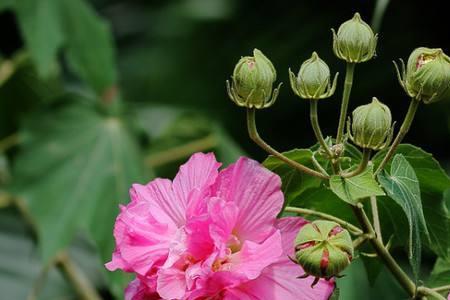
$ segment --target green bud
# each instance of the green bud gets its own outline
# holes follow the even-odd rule
[[[330,71],[328,65],[320,58],[316,52],[313,52],[311,58],[302,63],[297,78],[291,70],[289,70],[290,80],[291,86],[295,94],[300,97],[306,99],[321,99],[330,97],[334,94],[336,87],[338,73],[335,75],[332,86],[330,79]]]
[[[353,18],[343,23],[339,28],[337,34],[332,28],[333,36],[333,51],[337,57],[351,63],[359,63],[367,61],[373,58],[375,54],[378,36],[373,32],[370,26],[361,19],[359,13],[355,13]]]
[[[409,57],[406,69],[402,60],[402,69],[401,73],[396,63],[397,74],[401,85],[409,96],[421,100],[426,104],[439,101],[450,97],[450,58],[444,53],[442,49],[432,49],[424,47],[421,47],[414,50]]]
[[[257,49],[254,49],[253,56],[242,57],[235,67],[232,78],[232,85],[227,80],[227,87],[229,98],[239,106],[250,108],[255,108],[259,109],[271,106],[275,101],[278,95],[280,85],[272,92],[272,86],[276,79],[276,70],[271,62],[262,52]]]
[[[392,119],[389,107],[383,104],[374,97],[371,103],[357,107],[353,112],[352,116],[353,118],[350,131],[350,117],[347,125],[347,129],[350,139],[357,145],[363,148],[366,148],[374,150],[379,150],[389,145],[392,139],[393,133]]]
[[[295,252],[297,263],[303,267],[305,274],[320,278],[324,278],[328,279],[334,276],[339,276],[339,273],[345,269],[351,262],[353,255],[353,244],[349,233],[338,224],[331,221],[317,220],[302,227],[295,240]]]

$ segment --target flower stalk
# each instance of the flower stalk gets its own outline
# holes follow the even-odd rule
[[[259,135],[257,130],[255,116],[256,110],[253,108],[247,108],[247,122],[248,132],[251,139],[259,146],[264,150],[297,170],[306,174],[317,177],[321,179],[329,179],[329,177],[308,167],[303,165],[288,158],[273,148],[264,141]]]
[[[342,177],[347,178],[353,177],[358,175],[365,171],[367,167],[370,160],[371,153],[371,149],[367,148],[363,148],[362,158],[360,163],[356,169],[348,173],[345,173],[341,175]]]
[[[338,128],[336,140],[336,144],[340,144],[343,140],[345,124],[347,117],[348,106],[353,82],[355,63],[346,63],[346,72],[341,106],[340,111],[340,115]]]
[[[385,156],[375,172],[376,176],[386,165],[395,153],[397,148],[409,130],[414,119],[415,115],[420,103],[420,101],[414,98],[412,98],[406,115],[399,131],[397,135]]]

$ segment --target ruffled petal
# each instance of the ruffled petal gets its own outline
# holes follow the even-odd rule
[[[277,215],[280,211],[282,207],[284,197],[281,191],[281,181],[279,176],[261,166],[258,162],[245,158],[240,158],[235,164],[231,165],[220,173],[213,189],[216,196],[232,202],[239,208],[239,213],[236,225],[235,230],[240,240],[250,240],[259,243],[265,240],[274,230],[274,222]]]
[[[145,276],[155,264],[160,264],[167,256],[171,240],[176,232],[176,228],[170,227],[166,224],[162,224],[157,221],[151,212],[151,205],[147,202],[132,202],[126,207],[122,207],[122,211],[117,218],[114,230],[114,234],[116,241],[116,249],[113,255],[112,261],[106,264],[107,269],[112,270],[121,269],[128,272],[132,271]]]
[[[213,153],[203,154],[205,153],[194,153],[185,164],[181,166],[176,176],[173,181],[173,189],[175,194],[184,207],[184,211],[186,212],[186,206],[188,209],[188,215],[195,214],[197,210],[201,208],[198,202],[202,200],[210,191],[210,187],[215,181],[218,174],[218,168],[222,165],[217,162]]]
[[[173,268],[167,269],[161,269],[158,271],[157,284],[157,291],[160,296],[164,299],[181,299],[184,297],[186,290],[186,281],[184,272],[180,270]]]

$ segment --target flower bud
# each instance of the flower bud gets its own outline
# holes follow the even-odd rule
[[[227,89],[230,99],[239,106],[250,108],[255,108],[259,109],[271,106],[275,101],[278,95],[279,88],[281,84],[272,92],[272,86],[276,79],[276,70],[271,62],[262,52],[257,49],[254,49],[253,56],[242,57],[235,67],[232,78],[232,85],[227,80]]]
[[[392,119],[389,107],[383,104],[374,97],[371,103],[357,107],[353,112],[352,116],[353,118],[350,131],[350,118],[347,124],[347,129],[349,136],[353,143],[363,148],[366,148],[374,150],[380,150],[390,144],[393,134],[393,125],[391,128]]]
[[[353,255],[353,244],[349,233],[338,224],[331,221],[317,220],[302,227],[295,240],[295,252],[297,262],[304,270],[306,274],[319,278],[324,278],[329,279],[334,276],[339,276],[339,273],[345,269],[351,262]]]
[[[289,70],[290,80],[291,86],[295,94],[300,97],[306,99],[320,99],[327,98],[333,95],[336,88],[337,79],[338,73],[335,75],[332,86],[330,80],[330,71],[328,65],[320,58],[316,52],[313,52],[311,58],[303,62],[298,73],[297,78],[291,70]]]
[[[403,70],[401,75],[397,65],[396,66],[399,79],[402,86],[410,97],[422,100],[427,104],[441,100],[446,98],[450,98],[450,58],[444,53],[442,49],[432,49],[424,47],[421,47],[414,50],[411,54],[408,60],[406,71],[403,62],[402,63]]]
[[[375,55],[377,42],[378,37],[373,32],[370,26],[361,19],[359,13],[355,13],[353,18],[343,23],[339,28],[337,34],[332,28],[333,36],[333,51],[337,57],[351,63],[358,63],[368,61]]]

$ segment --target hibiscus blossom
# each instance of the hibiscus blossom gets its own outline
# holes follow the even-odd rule
[[[112,260],[105,266],[112,271],[118,269],[136,274],[136,279],[130,283],[125,292],[125,300],[172,299],[272,299],[277,300],[328,299],[334,288],[333,282],[322,280],[311,289],[312,278],[296,279],[305,273],[300,267],[289,260],[288,256],[293,254],[293,242],[296,234],[306,222],[303,218],[292,217],[276,219],[283,205],[280,178],[253,160],[242,158],[222,171],[217,171],[220,166],[213,154],[196,153],[180,169],[174,180],[156,179],[146,185],[134,184],[130,190],[131,202],[126,206],[122,206],[114,228],[116,246]]]

